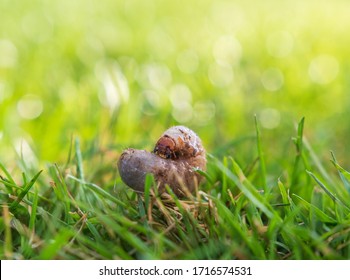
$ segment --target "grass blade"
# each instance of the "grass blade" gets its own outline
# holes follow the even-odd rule
[[[13,186],[17,186],[15,182],[10,174],[1,162],[0,163],[0,168],[4,173],[6,176],[6,178],[3,178],[0,174],[0,182],[2,182],[5,186],[8,192],[11,193],[13,192],[12,187]]]
[[[31,213],[29,223],[29,228],[33,233],[35,229],[35,224],[37,212],[38,200],[39,196],[38,195],[38,190],[36,187],[35,189],[33,201],[31,208]]]
[[[65,228],[64,228],[54,237],[56,238],[51,241],[53,242],[47,242],[47,246],[43,248],[38,258],[38,259],[43,260],[48,260],[57,258],[61,254],[62,250],[63,247],[69,243],[68,241],[74,236],[74,232],[69,229]]]
[[[228,194],[227,191],[227,180],[226,173],[224,172],[222,172],[222,189],[221,194],[223,201],[227,201]],[[228,168],[228,164],[227,157],[224,157],[223,161],[223,165],[227,168]]]
[[[334,184],[334,182],[333,180],[323,165],[321,161],[316,154],[312,148],[310,144],[306,138],[304,138],[304,147],[307,151],[309,155],[309,157],[315,165],[322,176],[322,177],[326,179],[329,184]],[[311,168],[309,164],[306,164],[305,167],[308,170],[312,169]]]
[[[261,176],[261,182],[266,194],[267,186],[266,171],[266,167],[264,155],[261,142],[261,135],[260,130],[258,124],[257,117],[255,114],[255,124],[257,143],[257,147],[260,164]]]
[[[271,208],[269,204],[265,201],[263,197],[255,188],[255,187],[248,183],[244,184],[240,181],[242,180],[246,182],[247,182],[242,170],[240,168],[236,162],[232,159],[233,166],[235,171],[238,175],[238,177],[226,167],[219,161],[217,161],[217,165],[221,171],[226,173],[227,178],[233,182],[255,206],[262,210],[267,216],[271,218],[273,217],[273,213]]]
[[[331,152],[332,158],[332,160],[331,161],[336,168],[340,177],[347,192],[350,194],[350,172],[346,171],[344,168],[339,165],[337,161],[333,152]]]
[[[0,163],[0,169],[5,173],[6,177],[6,178],[10,183],[15,184],[16,184],[14,180],[13,179],[10,174],[1,162]]]
[[[295,194],[292,195],[297,198],[298,198],[309,211],[312,209],[317,217],[320,218],[318,219],[324,223],[337,223],[337,221],[331,217],[329,216],[321,210],[314,205],[308,202],[301,197]]]
[[[23,199],[26,194],[27,194],[34,184],[42,172],[44,170],[41,170],[35,175],[27,185],[25,185],[23,189],[18,196],[18,198],[14,201],[11,203],[10,208],[11,213],[19,204]]]
[[[76,165],[78,177],[80,179],[83,181],[85,181],[84,171],[83,164],[83,160],[80,147],[80,142],[79,138],[77,138],[75,139],[75,143],[76,161]]]
[[[286,214],[289,215],[291,211],[291,200],[289,196],[285,186],[284,185],[281,181],[282,180],[278,179],[278,185],[282,199],[283,204],[288,205],[289,205],[289,207],[285,207]]]
[[[71,175],[68,175],[68,179],[69,178],[76,181],[81,184],[84,185],[95,193],[96,193],[101,196],[107,198],[112,201],[121,206],[127,209],[132,210],[134,214],[137,214],[137,212],[135,209],[131,208],[125,203],[117,198],[113,196],[109,193],[97,185],[96,184],[83,182],[83,181]]]
[[[305,118],[303,117],[299,123],[298,126],[297,132],[297,136],[294,140],[294,141],[296,148],[296,155],[293,169],[292,178],[292,186],[296,185],[297,181],[299,177],[299,169],[300,161],[302,157],[303,149],[303,136],[304,124]]]
[[[318,184],[325,192],[334,202],[337,202],[341,204],[347,208],[350,212],[350,208],[343,202],[332,193],[317,177],[311,172],[307,170],[306,171]]]
[[[145,183],[144,199],[145,203],[145,208],[147,212],[148,210],[150,205],[150,201],[151,189],[155,184],[153,176],[150,174],[146,174]]]
[[[4,256],[9,259],[12,258],[12,243],[11,224],[10,226],[11,220],[8,206],[6,205],[5,205],[1,208],[3,208],[3,218],[5,229],[5,234],[3,250],[4,250]]]

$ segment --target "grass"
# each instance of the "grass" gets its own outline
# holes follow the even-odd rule
[[[303,137],[304,119],[299,123],[295,142],[294,162],[280,174],[267,174],[269,161],[265,159],[264,146],[274,144],[267,143],[256,119],[255,152],[257,159],[243,167],[230,153],[221,158],[213,154],[208,154],[208,170],[203,173],[207,180],[193,196],[180,200],[169,190],[169,194],[160,196],[155,189],[152,177],[147,177],[144,195],[137,194],[125,186],[115,172],[115,166],[106,160],[105,164],[95,165],[102,155],[92,149],[86,152],[80,149],[80,141],[76,140],[67,164],[50,164],[42,171],[28,171],[23,173],[21,180],[12,177],[4,165],[0,164],[0,193],[2,209],[0,228],[1,245],[0,259],[350,259],[350,173],[340,166],[333,152],[331,162],[323,167]],[[108,177],[100,186],[90,178],[100,179]],[[87,170],[93,164],[95,175],[89,176]],[[326,177],[322,175],[329,169]]]
[[[350,1],[254,1],[200,0],[184,1],[140,0],[71,1],[65,0],[33,1],[0,0],[0,194],[0,259],[261,259],[349,259],[350,150],[347,141],[350,137],[349,53],[350,37],[344,35],[350,28]],[[199,134],[209,154],[207,171],[202,173],[206,180],[192,197],[179,200],[170,193],[165,197],[157,196],[152,177],[147,178],[145,195],[137,195],[121,181],[115,162],[124,149],[129,147],[151,150],[157,138],[167,127],[178,124],[188,126]]]

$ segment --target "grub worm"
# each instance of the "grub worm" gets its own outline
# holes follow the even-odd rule
[[[123,152],[118,162],[119,173],[123,181],[130,187],[138,192],[143,192],[145,183],[146,174],[153,174],[156,183],[160,194],[165,191],[165,186],[168,185],[177,196],[184,196],[189,192],[193,192],[203,178],[195,169],[206,171],[206,161],[205,150],[200,139],[193,131],[186,127],[182,126],[174,126],[165,131],[156,143],[153,152],[149,152],[144,150],[138,150],[130,148]]]

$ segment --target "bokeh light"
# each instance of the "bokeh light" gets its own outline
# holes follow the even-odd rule
[[[272,33],[268,35],[266,42],[267,51],[268,51],[270,55],[274,57],[281,58],[285,57],[291,54],[294,44],[294,39],[290,32],[286,31],[278,31]]]
[[[284,83],[284,78],[283,74],[279,69],[275,68],[269,68],[263,71],[261,78],[261,81],[265,89],[269,91],[276,91],[281,89]]]
[[[199,59],[197,54],[193,49],[189,49],[179,53],[179,54],[177,58],[177,65],[181,72],[188,74],[191,74],[196,72],[198,68],[199,64]]]
[[[309,67],[309,75],[311,80],[316,83],[321,84],[327,84],[333,81],[336,77],[339,71],[339,64],[336,58],[332,56],[328,55],[319,55],[312,60]]]
[[[37,118],[42,114],[43,110],[43,103],[39,96],[31,94],[30,94],[23,96],[17,103],[17,110],[20,116],[21,117],[25,119],[31,120]]]
[[[254,114],[271,139],[285,137],[284,144],[295,134],[295,122],[306,116],[305,132],[318,152],[328,158],[330,148],[339,155],[339,159],[350,163],[350,153],[345,142],[350,136],[350,119],[347,112],[350,105],[349,82],[350,56],[348,50],[350,39],[347,33],[350,27],[350,2],[338,0],[334,1],[229,1],[225,0],[163,1],[156,0],[88,1],[53,0],[49,2],[35,0],[30,2],[2,0],[0,4],[1,13],[0,26],[0,157],[14,160],[16,138],[29,145],[39,162],[66,160],[72,135],[81,137],[83,144],[100,143],[116,149],[134,144],[144,147],[170,125],[185,124],[197,131],[206,144],[208,151],[254,132]],[[267,147],[266,153],[276,154],[276,149]],[[251,148],[241,153],[252,153]]]
[[[280,122],[280,114],[278,110],[277,109],[269,108],[265,108],[260,112],[259,116],[261,123],[262,126],[267,129],[273,129],[279,126]]]
[[[217,87],[221,88],[229,86],[232,82],[234,77],[234,74],[232,68],[229,64],[223,64],[214,63],[209,66],[208,72],[208,76],[212,84]]]
[[[0,39],[0,68],[14,67],[16,65],[17,61],[17,49],[15,45],[9,40],[5,39]]]

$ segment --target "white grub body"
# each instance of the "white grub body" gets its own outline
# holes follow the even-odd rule
[[[193,131],[183,126],[176,126],[168,129],[160,138],[157,142],[153,154],[144,150],[128,149],[123,152],[118,162],[119,173],[123,181],[130,187],[136,191],[143,192],[144,190],[145,179],[147,174],[153,174],[155,180],[157,184],[159,193],[165,192],[165,186],[168,185],[177,196],[184,196],[187,192],[193,192],[203,178],[195,169],[206,170],[206,161],[205,152],[200,139]]]

